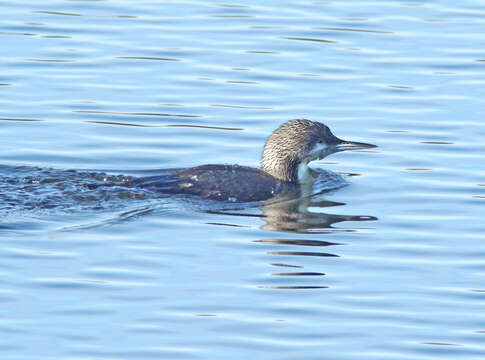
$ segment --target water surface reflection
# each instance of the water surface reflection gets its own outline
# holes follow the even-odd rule
[[[359,232],[359,228],[334,227],[333,225],[338,223],[352,221],[352,222],[371,221],[378,220],[377,217],[370,215],[341,215],[329,213],[327,208],[333,208],[347,205],[344,203],[327,200],[320,194],[295,198],[293,194],[285,194],[287,196],[278,198],[276,201],[268,201],[259,206],[261,213],[256,214],[252,208],[246,209],[244,207],[215,210],[206,210],[207,213],[229,215],[238,217],[242,216],[251,217],[260,217],[265,223],[260,229],[281,232],[300,233],[323,234],[339,232]]]
[[[275,285],[271,279],[262,280],[271,284],[257,286],[261,288],[284,289],[320,289],[329,287],[321,277],[326,276],[325,271],[321,269],[313,270],[305,270],[306,265],[305,258],[322,258],[318,266],[324,268],[326,259],[341,257],[336,250],[336,246],[346,245],[345,243],[313,239],[313,235],[319,234],[331,237],[332,235],[342,233],[357,233],[361,231],[369,231],[368,227],[345,226],[347,222],[357,222],[378,221],[377,217],[370,215],[341,215],[330,212],[346,205],[345,203],[331,201],[324,198],[325,194],[310,196],[267,202],[259,207],[260,214],[254,213],[254,209],[249,213],[247,209],[233,210],[210,211],[210,213],[240,217],[258,217],[266,223],[259,228],[266,230],[285,233],[297,233],[308,236],[308,238],[266,238],[252,241],[268,248],[266,254],[278,260],[268,260],[270,266],[284,268],[288,271],[271,272],[270,276],[280,278]],[[308,265],[314,267],[316,263],[312,261]],[[241,226],[236,223],[231,226]]]

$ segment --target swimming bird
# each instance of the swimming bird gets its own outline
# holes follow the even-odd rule
[[[327,126],[319,122],[302,119],[286,121],[274,131],[268,138],[263,148],[260,169],[256,168],[237,165],[205,165],[179,170],[168,175],[139,178],[134,182],[136,186],[172,194],[192,194],[207,199],[230,202],[247,202],[267,200],[277,195],[306,184],[311,184],[315,177],[308,165],[311,161],[324,158],[330,154],[346,150],[355,150],[376,147],[371,144],[343,140],[336,137]]]

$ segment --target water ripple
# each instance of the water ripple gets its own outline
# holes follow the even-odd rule
[[[484,65],[483,27],[485,10],[480,2],[406,2],[386,1],[225,3],[206,1],[56,1],[47,3],[29,0],[2,3],[0,98],[0,165],[1,312],[2,356],[9,359],[46,358],[58,359],[97,358],[128,359],[153,358],[294,358],[477,359],[483,358],[484,234],[482,216],[485,196],[483,159]],[[344,152],[310,165],[321,173],[327,169],[346,178],[322,180],[314,197],[248,206],[219,205],[192,199],[155,197],[137,189],[97,189],[93,184],[159,174],[160,169],[187,167],[207,163],[236,163],[257,167],[265,139],[282,121],[303,117],[326,123],[337,136],[380,145],[371,152]]]

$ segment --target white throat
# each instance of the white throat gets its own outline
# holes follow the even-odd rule
[[[303,161],[305,162],[300,163],[297,170],[298,182],[300,184],[305,184],[312,183],[314,180],[310,172],[307,161]]]
[[[301,184],[306,184],[313,183],[314,178],[309,167],[308,168],[308,163],[314,160],[323,158],[326,156],[325,152],[328,148],[326,144],[317,143],[305,160],[300,163],[297,170],[298,182]]]

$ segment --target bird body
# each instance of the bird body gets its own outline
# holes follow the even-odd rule
[[[307,164],[316,159],[320,159],[332,153],[345,150],[375,147],[370,144],[345,141],[334,136],[328,127],[321,123],[303,119],[286,121],[268,137],[263,149],[260,169],[237,165],[204,165],[180,170],[168,175],[142,178],[136,180],[137,186],[175,194],[188,194],[195,195],[208,199],[231,202],[239,202],[262,201],[304,184],[312,184],[314,177]]]

